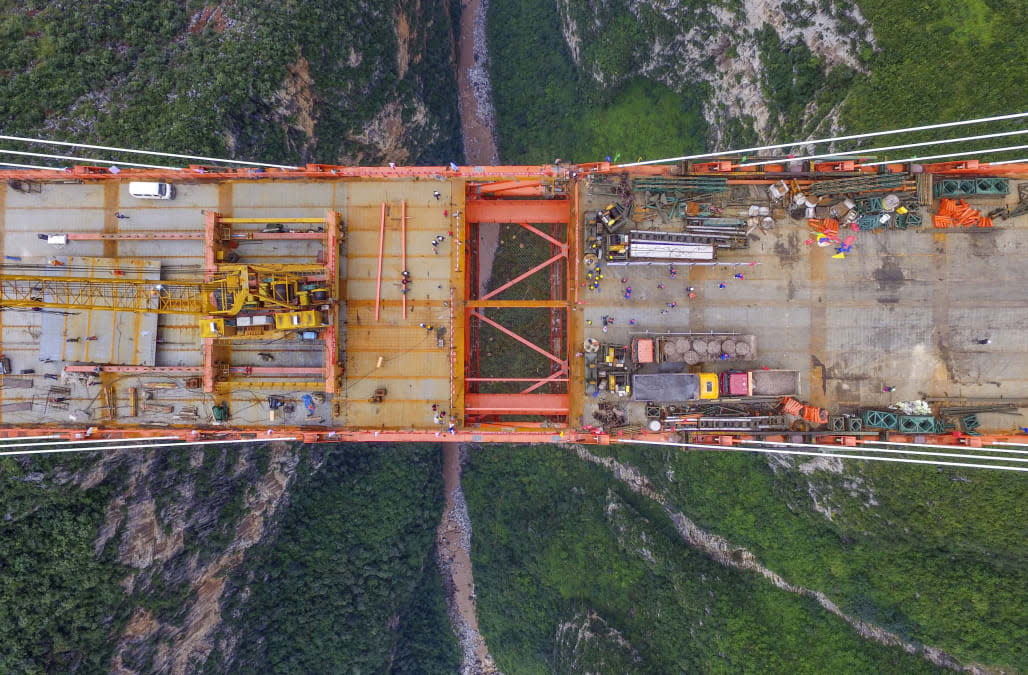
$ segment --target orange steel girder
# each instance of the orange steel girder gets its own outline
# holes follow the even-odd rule
[[[467,199],[466,204],[466,218],[468,222],[483,223],[569,223],[570,203],[565,199],[521,200],[486,199]]]

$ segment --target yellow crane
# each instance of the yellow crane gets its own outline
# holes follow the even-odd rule
[[[265,330],[236,332],[234,318],[252,314],[269,317],[268,324],[283,328],[320,326],[320,312],[312,308],[333,302],[326,287],[319,282],[325,271],[322,265],[289,264],[256,266],[240,265],[220,265],[217,275],[211,280],[158,280],[17,274],[0,274],[0,307],[54,308],[165,314],[188,314],[206,317],[198,320],[203,337],[259,337]],[[283,314],[290,315],[287,321],[279,317]]]

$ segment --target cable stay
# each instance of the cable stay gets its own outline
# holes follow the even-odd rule
[[[1028,472],[1028,467],[929,460],[877,456],[794,449],[799,448],[818,447],[805,444],[785,443],[783,447],[765,448],[711,445],[694,443],[679,443],[659,441],[622,440],[620,443],[679,447],[722,452],[735,452],[825,457],[898,463],[985,469],[1022,472]],[[840,446],[825,446],[837,450],[856,451],[860,449]],[[1003,459],[982,457],[981,459]]]
[[[193,155],[134,149],[111,146],[107,146],[33,138],[4,135],[0,135],[0,140],[4,140],[52,145],[137,154],[210,162],[287,169],[297,169],[302,168],[297,166],[276,164]]]
[[[711,158],[727,155],[755,152],[834,142],[921,131],[990,122],[1023,118],[1028,117],[1028,112],[1019,113],[928,125],[874,132],[818,139],[801,140],[784,143],[721,151],[676,157],[619,164],[614,168],[626,168],[698,159]]]

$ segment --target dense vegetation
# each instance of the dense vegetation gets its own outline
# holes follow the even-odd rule
[[[809,600],[778,590],[760,577],[720,566],[684,544],[664,513],[633,494],[603,469],[581,461],[567,450],[554,446],[494,447],[474,454],[463,481],[475,530],[472,553],[479,599],[479,622],[500,668],[507,673],[588,672],[878,672],[911,673],[935,670],[919,657],[862,640],[850,627]],[[690,476],[680,474],[676,480],[692,487]]]
[[[389,105],[395,105],[408,126],[395,150],[409,149],[411,161],[448,161],[460,155],[459,122],[453,92],[455,88],[447,2],[321,0],[299,3],[269,0],[213,6],[200,0],[126,3],[120,0],[101,0],[79,3],[54,3],[41,0],[0,0],[0,114],[6,133],[178,152],[257,158],[267,161],[383,161],[382,150],[360,136],[364,127]],[[398,65],[397,15],[410,15],[409,63]],[[412,122],[422,104],[428,119]],[[309,95],[309,109],[303,110],[304,94]]]
[[[114,646],[111,636],[120,630],[128,616],[128,607],[118,582],[127,571],[115,562],[116,550],[109,544],[97,557],[93,546],[111,494],[121,486],[121,473],[114,473],[99,485],[86,491],[68,483],[73,472],[91,463],[91,458],[64,455],[26,459],[0,458],[0,580],[0,671],[7,673],[103,672]]]
[[[617,458],[640,468],[673,503],[701,526],[753,551],[762,562],[794,583],[824,591],[847,612],[895,632],[905,639],[937,646],[965,661],[1028,670],[1028,507],[1018,491],[1016,481],[998,472],[933,470],[887,466],[880,463],[847,463],[844,475],[820,471],[808,476],[793,470],[770,471],[765,458],[735,455],[666,452],[635,446],[611,448]],[[819,508],[832,510],[831,520],[814,509],[814,498]]]
[[[1024,111],[1028,105],[1028,64],[1022,56],[1028,51],[1028,5],[1021,0],[927,0],[904,4],[901,12],[891,0],[858,0],[859,6],[874,28],[878,50],[863,53],[871,75],[857,79],[843,109],[842,122],[854,132],[904,127],[928,122],[957,120]],[[931,138],[964,136],[1003,130],[995,124],[985,128],[962,127],[934,132]],[[1018,145],[1025,142],[1016,138],[1006,143],[1004,138],[979,147]],[[969,149],[965,147],[942,146],[936,154]],[[998,159],[1022,158],[1023,151],[1018,155],[1005,154]],[[931,148],[914,154],[929,155]],[[1020,128],[1015,121],[1006,128]]]
[[[389,446],[352,444],[335,446],[301,464],[289,508],[281,517],[279,534],[267,545],[252,550],[233,581],[236,591],[228,605],[237,616],[225,629],[240,636],[232,671],[259,673],[362,672],[452,672],[459,664],[456,644],[445,613],[440,580],[432,555],[435,528],[442,510],[441,455],[438,445]],[[208,672],[223,672],[228,655],[216,654],[205,664]],[[322,463],[312,472],[310,461]]]
[[[642,78],[622,78],[636,64],[630,48],[635,26],[628,24],[628,34],[611,31],[610,36],[618,41],[618,48],[604,49],[590,43],[588,47],[602,57],[617,86],[598,87],[575,68],[560,30],[554,0],[528,0],[521,2],[491,2],[488,25],[491,82],[494,90],[501,160],[512,162],[549,162],[558,157],[576,161],[595,161],[620,155],[622,160],[678,154],[701,149],[706,130],[697,99],[677,94],[661,84]]]

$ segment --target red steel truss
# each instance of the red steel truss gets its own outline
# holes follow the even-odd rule
[[[569,263],[569,243],[573,225],[571,203],[566,194],[541,199],[543,188],[538,181],[505,181],[469,187],[465,208],[470,229],[475,232],[480,223],[514,224],[544,240],[550,248],[551,256],[478,298],[478,236],[469,237],[465,263],[469,270],[464,309],[466,326],[465,365],[465,423],[528,416],[541,416],[565,422],[570,414],[568,351],[563,328],[570,305],[566,290],[570,285],[565,277],[576,267]],[[550,361],[550,375],[542,377],[525,377],[523,373],[512,372],[503,377],[480,377],[481,348],[478,343],[481,325],[489,325]],[[488,308],[513,307],[529,310],[549,310],[550,344],[541,346],[487,315]],[[548,270],[548,298],[535,300],[496,300],[497,296],[528,278]],[[479,393],[479,383],[520,383],[526,385],[517,393]],[[549,384],[548,394],[536,391]]]

